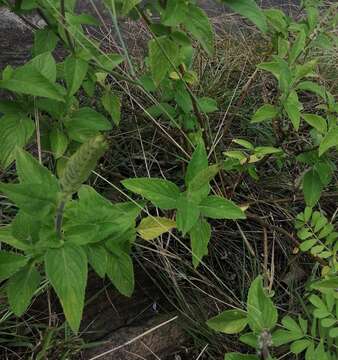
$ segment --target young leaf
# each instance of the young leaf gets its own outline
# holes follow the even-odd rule
[[[178,199],[180,195],[180,191],[178,187],[173,183],[167,180],[162,179],[150,178],[137,178],[133,179],[129,179],[122,181],[122,184],[129,190],[144,197],[150,201],[156,206],[162,209],[167,210],[176,208],[176,204]]]
[[[176,43],[171,40],[166,36],[161,36],[149,41],[148,45],[149,49],[149,62],[153,80],[157,87],[165,77],[168,72],[172,67],[172,65],[177,65],[177,61],[179,53],[179,49]]]
[[[322,182],[321,182],[319,174],[314,169],[310,169],[304,176],[303,181],[303,190],[305,201],[307,206],[312,207],[317,203],[320,197],[323,186]]]
[[[102,104],[104,108],[110,115],[112,119],[116,126],[118,126],[120,122],[121,116],[121,102],[120,97],[114,94],[110,91],[106,91],[103,95],[101,99]]]
[[[251,123],[259,123],[264,121],[273,119],[274,118],[278,115],[278,111],[275,106],[274,106],[270,104],[265,104],[257,110],[253,116]]]
[[[6,289],[9,303],[12,310],[16,316],[21,316],[26,310],[30,303],[32,297],[39,285],[41,280],[41,277],[34,264],[30,264],[32,265],[27,265],[18,272],[15,273],[8,281]]]
[[[89,138],[99,134],[100,131],[106,131],[112,129],[112,125],[104,116],[92,109],[88,107],[83,107],[71,114],[71,117],[65,123],[69,137],[74,140],[82,143],[89,139]]]
[[[125,296],[130,297],[134,290],[134,276],[133,263],[131,257],[126,253],[122,251],[117,251],[113,254],[109,254],[108,258],[107,269],[107,274],[110,279],[119,292]]]
[[[64,132],[57,128],[53,128],[49,134],[49,138],[52,152],[55,159],[62,157],[67,149],[69,143],[69,139],[68,138]]]
[[[323,134],[325,134],[327,131],[327,123],[325,119],[321,116],[314,114],[303,114],[302,116],[307,123],[314,128],[319,132]]]
[[[179,199],[176,203],[177,210],[176,217],[176,223],[177,227],[184,235],[191,230],[193,226],[197,223],[199,217],[200,211],[198,206],[192,201],[188,198],[185,192]]]
[[[322,156],[326,151],[332,147],[338,146],[338,126],[335,126],[330,129],[324,138],[321,142],[319,148],[319,156]]]
[[[76,333],[79,329],[84,305],[85,290],[87,281],[87,255],[81,247],[66,243],[65,245],[60,248],[48,250],[45,256],[45,267],[47,276],[51,283],[60,301],[67,320],[72,330]]]
[[[202,201],[199,207],[202,214],[207,217],[215,219],[245,219],[246,217],[244,212],[236,205],[231,201],[219,196],[211,195]]]
[[[6,115],[0,118],[0,167],[3,169],[7,168],[12,162],[15,158],[15,151],[14,151],[16,147],[22,147],[26,145],[34,132],[35,128],[33,121],[19,112],[17,114],[11,115]]]
[[[156,217],[150,216],[148,217],[143,219],[137,228],[137,231],[142,239],[147,240],[152,240],[176,227],[176,225],[175,221],[164,217]]]
[[[272,301],[264,292],[262,277],[258,276],[252,283],[249,290],[247,302],[247,306],[248,322],[251,329],[255,332],[260,332],[267,329],[269,330],[273,329],[277,322],[278,316],[277,310]]]
[[[226,310],[207,321],[207,325],[215,331],[220,332],[227,334],[236,334],[242,331],[246,326],[248,321],[247,316],[245,312],[241,310]]]
[[[195,268],[197,268],[199,264],[203,257],[208,254],[208,244],[210,240],[211,236],[211,228],[208,222],[204,219],[200,217],[196,223],[193,226],[189,232],[191,243],[192,257],[192,261]]]
[[[229,6],[232,10],[238,13],[242,16],[247,18],[253,22],[262,32],[267,32],[268,28],[265,16],[262,10],[258,7],[257,3],[253,0],[222,0],[222,2]]]
[[[72,55],[65,60],[64,65],[64,75],[67,85],[68,92],[68,96],[71,96],[75,94],[81,86],[82,83],[87,73],[88,69],[88,62],[80,58],[76,57]]]
[[[184,24],[186,28],[193,36],[196,40],[200,42],[205,51],[210,55],[212,55],[214,48],[214,34],[212,26],[206,13],[200,8],[192,4],[190,4],[188,8],[188,13],[189,15],[186,20]]]
[[[187,168],[185,176],[185,182],[186,186],[188,186],[196,175],[200,172],[208,167],[208,159],[204,144],[200,143],[196,148],[188,165]]]
[[[10,277],[14,274],[24,266],[25,266],[27,262],[27,258],[21,255],[18,255],[12,252],[0,251],[0,281],[1,281],[5,280]]]
[[[61,87],[53,83],[48,79],[32,64],[27,64],[15,70],[13,74],[10,79],[4,80],[0,80],[0,87],[11,91],[28,95],[35,96],[44,97],[64,102],[63,92]]]
[[[290,51],[289,57],[289,61],[291,65],[292,64],[296,61],[298,57],[304,50],[306,42],[306,35],[304,30],[301,30],[297,36],[295,41]]]
[[[302,105],[299,101],[296,91],[292,91],[283,105],[284,105],[284,108],[296,131],[298,131],[300,123],[300,110],[302,109]]]

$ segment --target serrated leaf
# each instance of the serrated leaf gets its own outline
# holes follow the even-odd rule
[[[188,9],[187,4],[185,0],[168,0],[166,4],[165,10],[163,12],[161,16],[161,22],[163,25],[173,27],[183,23],[188,15]]]
[[[0,281],[4,280],[10,277],[14,274],[24,266],[25,266],[27,262],[27,258],[21,255],[18,255],[12,252],[0,251]]]
[[[120,97],[114,94],[110,91],[106,91],[103,95],[101,99],[102,104],[104,108],[110,115],[112,119],[116,126],[118,126],[120,122],[121,118],[121,102]]]
[[[177,202],[180,195],[180,191],[178,187],[173,183],[167,180],[162,179],[150,178],[137,178],[133,179],[129,179],[122,181],[123,186],[129,190],[144,197],[150,201],[156,206],[160,208],[165,210],[172,209],[176,208]]]
[[[220,332],[227,334],[235,334],[240,332],[246,327],[247,323],[247,316],[245,312],[240,310],[227,310],[212,318],[207,321],[207,325],[215,331]]]
[[[21,316],[26,310],[29,305],[33,295],[40,283],[41,277],[34,264],[30,264],[32,265],[27,265],[18,272],[15,273],[9,280],[7,284],[6,289],[7,294],[9,303],[12,310],[16,316]]]
[[[47,277],[50,281],[60,301],[67,320],[72,330],[76,333],[79,329],[84,305],[85,291],[87,280],[87,255],[81,247],[70,244],[65,244],[63,247],[55,249],[49,249],[45,255],[45,266]]]
[[[185,176],[185,182],[186,186],[188,186],[195,176],[201,171],[207,168],[208,166],[208,159],[204,144],[200,143],[196,148],[188,165],[187,168]]]
[[[86,76],[88,69],[88,62],[80,58],[78,58],[73,55],[68,56],[64,63],[64,76],[67,84],[68,96],[72,96],[78,91],[82,84]]]
[[[231,201],[219,196],[211,195],[202,201],[199,207],[202,214],[207,217],[215,219],[245,219],[246,217],[244,212],[236,204]]]
[[[50,29],[47,28],[43,29],[39,29],[34,31],[34,41],[33,52],[35,56],[36,56],[42,53],[48,52],[52,52],[55,48],[57,44],[58,40],[58,38],[56,34]]]
[[[208,254],[208,246],[211,236],[211,228],[208,222],[204,218],[199,218],[197,222],[193,226],[189,232],[191,243],[192,257],[192,261],[195,268],[197,267],[204,256]]]
[[[69,140],[67,136],[64,132],[57,128],[53,128],[49,134],[49,138],[52,152],[55,159],[58,159],[64,155],[64,154],[67,149],[69,142]]]
[[[197,223],[199,217],[200,211],[198,205],[193,201],[188,198],[185,192],[178,200],[176,204],[177,209],[176,216],[176,223],[177,227],[184,235],[191,230],[193,226]]]
[[[137,228],[137,231],[142,239],[147,240],[152,240],[176,227],[176,222],[173,220],[163,217],[157,217],[149,216],[149,217],[142,219],[141,222]]]
[[[108,255],[107,251],[104,247],[104,246],[97,244],[92,244],[94,245],[89,245],[86,247],[87,251],[88,262],[97,274],[103,279],[106,273],[108,260]]]

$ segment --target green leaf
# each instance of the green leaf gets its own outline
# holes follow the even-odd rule
[[[325,88],[313,82],[309,81],[305,81],[298,84],[297,87],[298,90],[309,91],[321,97],[325,100],[326,98]]]
[[[191,243],[192,257],[192,261],[195,268],[197,268],[200,262],[204,256],[208,254],[208,244],[210,240],[211,236],[211,228],[208,222],[204,218],[199,218],[197,222],[193,226],[189,232]]]
[[[41,277],[34,264],[30,264],[32,265],[27,265],[18,272],[15,273],[8,281],[6,289],[9,303],[12,310],[16,316],[21,316],[26,310],[30,303],[32,298],[41,281]]]
[[[280,89],[284,92],[288,90],[292,80],[291,71],[290,71],[288,63],[283,59],[277,56],[274,56],[274,60],[270,62],[260,63],[260,64],[256,66],[260,69],[270,72],[277,78],[279,85]]]
[[[302,116],[307,123],[314,128],[319,132],[323,134],[325,134],[327,131],[327,123],[325,119],[321,116],[314,114],[303,114]]]
[[[336,327],[329,330],[329,336],[332,338],[337,338],[338,336],[338,327]]]
[[[188,8],[185,0],[168,0],[166,4],[166,7],[161,16],[161,22],[163,25],[173,27],[185,22],[186,19],[188,15]]]
[[[186,173],[185,176],[185,183],[187,187],[196,176],[197,174],[208,167],[208,159],[204,143],[199,143],[201,144],[198,144],[187,167]]]
[[[186,192],[180,196],[180,197],[176,204],[177,210],[176,217],[176,221],[177,229],[181,231],[184,235],[191,230],[193,226],[197,223],[199,217],[200,211],[198,206],[192,201],[188,198]]]
[[[258,349],[259,347],[259,338],[255,333],[251,332],[244,334],[240,336],[239,340],[243,343],[255,349]]]
[[[58,159],[63,156],[68,147],[69,141],[69,140],[65,133],[59,129],[57,128],[53,128],[49,134],[49,138],[50,142],[51,150],[55,159]]]
[[[285,344],[298,340],[304,337],[303,333],[296,332],[298,333],[294,333],[290,331],[282,329],[277,329],[272,335],[272,339],[274,346],[278,347]]]
[[[30,62],[36,69],[38,71],[47,79],[52,83],[55,83],[56,79],[56,64],[54,59],[50,52],[46,52],[39,55],[32,59]]]
[[[245,312],[241,310],[225,310],[220,314],[212,318],[207,321],[207,325],[215,331],[220,332],[227,334],[236,334],[242,331],[247,325],[248,319],[247,321],[247,316]]]
[[[176,221],[163,217],[158,217],[148,216],[150,217],[142,218],[141,222],[137,228],[137,232],[138,232],[140,237],[145,240],[152,240],[176,227]]]
[[[210,55],[212,55],[214,48],[214,32],[212,26],[206,13],[200,8],[194,5],[189,4],[188,11],[188,16],[184,24],[186,28],[193,36],[196,40],[200,42],[205,51]]]
[[[28,64],[16,69],[10,79],[4,80],[0,80],[0,88],[2,88],[15,92],[33,96],[44,97],[64,102],[63,92],[63,88],[52,82],[48,79],[38,70],[37,70],[33,64]]]
[[[245,148],[250,150],[254,150],[254,146],[249,141],[242,139],[233,139],[232,142],[237,144]]]
[[[153,81],[157,87],[165,77],[170,69],[172,68],[172,65],[177,65],[177,61],[179,54],[179,49],[176,43],[171,40],[166,36],[161,36],[149,41],[148,45],[149,49],[149,63],[152,75]]]
[[[320,179],[320,177],[318,173],[314,169],[310,169],[304,176],[303,181],[303,191],[306,205],[310,207],[311,207],[315,206],[319,199],[320,198],[321,192],[323,189],[323,185]]]
[[[322,156],[326,151],[332,147],[338,146],[338,126],[335,126],[330,129],[324,138],[321,142],[319,148],[319,156]]]
[[[122,11],[122,15],[126,16],[133,8],[141,2],[141,0],[124,0],[123,2]]]
[[[198,104],[200,108],[201,111],[207,114],[210,113],[214,112],[218,110],[218,108],[216,100],[213,99],[208,97],[198,98]]]
[[[87,251],[88,262],[98,275],[103,279],[106,273],[108,260],[108,254],[106,249],[101,245],[96,244],[92,245],[89,245],[86,247]]]
[[[288,20],[285,15],[285,14],[282,10],[273,8],[271,8],[264,10],[264,12],[269,22],[270,22],[272,26],[276,31],[277,32],[283,34],[287,33],[288,24]],[[281,37],[277,38],[280,39]]]
[[[0,190],[23,211],[29,214],[33,214],[37,216],[42,218],[51,213],[56,207],[56,193],[51,191],[49,184],[45,183],[31,184],[0,184]]]
[[[210,181],[217,175],[220,169],[220,165],[216,164],[217,165],[212,165],[204,169],[197,173],[197,174],[191,181],[188,186],[188,192],[192,194],[200,190],[206,186],[209,185]]]
[[[62,247],[57,249],[49,249],[45,256],[45,266],[47,277],[50,281],[60,301],[66,318],[72,330],[76,333],[79,329],[84,305],[85,291],[87,280],[87,255],[81,247],[70,244],[66,244]]]
[[[14,115],[7,115],[0,117],[0,167],[4,169],[8,167],[11,164],[15,157],[15,147],[22,147],[26,145],[33,134],[35,129],[34,124],[32,120],[24,116],[19,112]]]
[[[100,67],[102,67],[105,71],[110,72],[114,69],[121,63],[124,61],[124,57],[119,54],[115,53],[107,53],[109,54],[104,54],[100,55],[95,59]]]
[[[108,258],[107,270],[107,274],[110,279],[119,292],[125,296],[130,297],[134,290],[134,276],[133,263],[131,257],[126,253],[122,251],[117,251],[113,254],[110,254]]]
[[[294,127],[296,131],[298,131],[300,123],[300,110],[302,109],[302,105],[299,101],[296,91],[292,91],[286,100],[283,105],[286,112]]]
[[[58,38],[56,34],[52,30],[47,28],[43,29],[39,29],[34,31],[34,41],[33,52],[35,56],[47,52],[52,52],[55,48],[57,44],[58,40]]]
[[[305,47],[306,43],[306,35],[304,30],[301,30],[297,36],[293,45],[291,48],[289,56],[289,60],[290,64],[292,64],[296,61],[299,56],[303,51]]]
[[[88,62],[80,58],[76,57],[72,55],[68,56],[64,63],[64,76],[67,84],[68,96],[71,96],[75,94],[81,86],[86,76],[88,69]]]
[[[255,332],[260,332],[267,329],[269,330],[273,329],[277,322],[278,316],[277,310],[272,301],[264,292],[262,277],[258,276],[252,283],[249,290],[247,302],[247,306],[248,322],[251,329]]]
[[[18,239],[14,237],[12,225],[13,225],[13,221],[11,225],[9,225],[0,227],[0,244],[2,242],[9,245],[14,248],[25,251],[29,249],[29,244],[26,243],[20,239]]]
[[[65,122],[65,126],[66,126],[69,137],[74,140],[80,142],[84,142],[91,137],[98,135],[100,131],[106,131],[112,129],[112,125],[104,116],[92,109],[88,107],[83,107],[71,114],[70,119]]]
[[[259,357],[255,355],[247,354],[236,353],[232,352],[233,353],[229,353],[225,354],[224,360],[259,360]]]
[[[207,217],[215,219],[244,219],[246,218],[245,214],[236,204],[231,201],[219,196],[211,195],[202,201],[199,207],[202,214]]]
[[[222,2],[229,6],[232,10],[245,17],[252,21],[262,32],[267,32],[268,28],[265,16],[262,10],[258,7],[256,2],[253,0],[222,0]]]
[[[14,274],[24,266],[25,266],[27,262],[27,258],[21,255],[18,255],[12,252],[0,251],[0,281],[6,280]]]
[[[156,206],[160,208],[165,210],[172,209],[176,208],[177,202],[180,195],[180,191],[178,187],[173,183],[167,180],[162,179],[150,178],[137,178],[133,179],[129,179],[122,181],[122,184],[129,190],[144,197],[150,201]]]
[[[298,340],[294,342],[290,345],[290,351],[295,354],[299,354],[304,351],[307,347],[311,345],[312,341],[307,339],[301,339],[303,340]]]
[[[105,91],[101,99],[102,104],[104,108],[110,115],[112,119],[116,126],[118,126],[120,122],[121,118],[121,102],[120,97],[114,94],[110,91]]]
[[[56,178],[47,168],[43,166],[30,154],[23,149],[17,148],[16,151],[16,167],[18,176],[21,184],[37,184],[41,183],[50,186],[50,192],[56,192],[58,189],[58,182]]]
[[[270,104],[265,104],[257,110],[253,116],[251,123],[258,123],[273,119],[278,115],[278,109],[276,109],[276,107]]]

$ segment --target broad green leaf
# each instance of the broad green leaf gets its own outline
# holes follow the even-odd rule
[[[207,321],[207,325],[215,331],[220,332],[227,334],[236,334],[242,331],[247,325],[247,316],[245,312],[241,310],[226,310]]]
[[[236,204],[231,201],[219,196],[211,195],[202,201],[199,207],[202,214],[207,217],[215,219],[244,219],[246,218],[245,214]]]
[[[279,85],[280,89],[284,92],[287,91],[291,83],[292,78],[288,63],[283,59],[277,56],[274,56],[274,60],[270,62],[260,63],[260,64],[256,66],[260,69],[270,72],[277,78]]]
[[[304,50],[306,42],[306,35],[304,30],[301,30],[297,36],[293,45],[291,48],[289,56],[289,60],[290,64],[292,64],[296,61],[299,56]]]
[[[255,349],[258,349],[259,347],[259,336],[256,334],[252,332],[248,332],[250,333],[246,333],[240,336],[239,341]]]
[[[258,7],[257,3],[253,0],[222,0],[222,2],[229,6],[232,10],[236,12],[242,16],[247,18],[251,21],[263,32],[267,32],[268,28],[265,16],[262,10]]]
[[[329,336],[332,338],[337,338],[338,336],[338,327],[335,327],[329,330]]]
[[[229,353],[225,354],[224,360],[259,360],[259,357],[255,355],[247,354],[236,353],[232,352],[234,353]]]
[[[20,113],[14,115],[7,115],[0,117],[0,167],[4,169],[8,167],[12,162],[15,158],[15,147],[22,147],[26,145],[33,134],[35,129],[34,124],[32,120],[24,116]]]
[[[180,191],[178,187],[173,183],[167,180],[162,179],[150,178],[137,178],[133,179],[129,179],[122,181],[122,184],[129,190],[144,197],[150,201],[156,206],[160,208],[165,210],[172,209],[176,208],[177,202],[180,195]]]
[[[301,116],[300,110],[302,109],[302,105],[299,101],[296,91],[292,91],[286,100],[283,105],[286,112],[294,127],[296,131],[298,131],[300,123],[300,114]]]
[[[104,108],[110,115],[112,119],[116,126],[118,126],[120,122],[121,118],[121,102],[120,97],[114,94],[109,90],[104,93],[101,99],[102,104]]]
[[[46,52],[39,55],[32,59],[30,62],[36,69],[38,71],[47,79],[52,83],[55,83],[56,79],[56,64],[54,59],[50,52]]]
[[[10,252],[2,251],[0,249],[0,281],[6,280],[14,274],[24,266],[25,266],[27,262],[27,258],[21,255],[18,255],[14,253]]]
[[[73,55],[68,56],[64,63],[64,76],[67,84],[68,96],[71,96],[75,94],[81,86],[84,80],[88,70],[88,62],[80,58],[78,58]]]
[[[105,71],[110,72],[120,64],[124,61],[124,57],[117,53],[107,53],[109,54],[104,54],[100,55],[95,59],[100,67],[102,67]]]
[[[207,114],[210,113],[214,112],[218,110],[218,108],[216,100],[213,99],[208,97],[198,98],[198,104],[202,112],[207,113]]]
[[[282,329],[279,329],[274,332],[273,331],[272,337],[273,345],[277,347],[303,338],[304,336],[303,334],[298,332],[294,333],[290,331]]]
[[[53,128],[49,134],[49,136],[50,144],[53,155],[55,159],[62,157],[67,149],[69,142],[69,140],[67,136],[64,132],[57,128]]]
[[[27,265],[19,271],[14,274],[9,280],[6,287],[7,294],[9,303],[12,310],[16,316],[21,316],[26,310],[29,305],[32,298],[41,281],[41,277],[34,264],[30,264],[32,265]]]
[[[187,90],[186,86],[183,81],[177,81],[175,91],[174,98],[179,107],[182,109],[185,114],[189,113],[193,110],[193,106],[191,98],[189,93]]]
[[[30,154],[23,149],[17,148],[16,151],[16,168],[19,179],[21,184],[45,184],[50,186],[50,192],[56,192],[58,189],[58,182],[56,178],[47,168],[43,166]]]
[[[66,243],[65,245],[60,248],[54,249],[49,249],[45,255],[45,266],[47,277],[50,281],[60,301],[66,318],[72,330],[76,333],[79,329],[84,305],[85,291],[87,280],[87,255],[81,247]]]
[[[265,16],[266,14],[267,19],[271,24],[274,29],[278,32],[283,34],[287,33],[288,23],[288,21],[286,17],[284,12],[279,9],[272,8],[264,10]]]
[[[23,184],[0,184],[0,190],[23,211],[29,214],[33,214],[37,216],[42,218],[51,213],[56,207],[56,193],[51,190],[49,184],[45,183]]]
[[[13,231],[12,227],[13,223],[11,225],[3,226],[0,227],[0,244],[3,243],[7,244],[14,248],[25,251],[26,250],[28,250],[29,246],[30,245],[26,243],[20,239],[18,239],[13,235]]]
[[[321,194],[321,192],[323,189],[323,185],[320,179],[320,177],[318,173],[314,169],[310,169],[304,176],[303,181],[303,190],[305,201],[307,206],[311,207],[315,206],[319,199]]]
[[[162,14],[161,18],[161,22],[163,25],[173,27],[185,22],[186,19],[188,15],[188,9],[187,4],[185,0],[168,0],[166,4],[166,7]]]
[[[197,223],[199,217],[200,211],[198,206],[192,201],[188,198],[186,192],[180,196],[179,200],[177,200],[176,205],[177,209],[176,216],[176,221],[177,229],[181,231],[184,235],[191,230],[193,226]]]
[[[263,106],[258,109],[255,113],[252,118],[251,123],[259,123],[268,120],[274,119],[278,114],[278,109],[276,109],[276,107],[270,104],[264,104]]]
[[[267,329],[272,330],[275,326],[277,322],[278,316],[277,310],[272,301],[265,293],[263,286],[262,276],[258,276],[252,283],[250,287],[248,295],[247,304],[248,323],[251,329],[255,332],[261,333],[260,332]]]
[[[122,251],[117,251],[113,254],[109,254],[108,258],[107,269],[107,275],[119,292],[125,296],[130,297],[134,290],[134,274],[132,258],[126,253]]]
[[[208,167],[208,159],[204,143],[200,143],[196,148],[188,165],[187,168],[185,176],[185,182],[186,186],[188,186],[197,174]]]
[[[324,100],[326,97],[325,92],[325,88],[313,82],[309,81],[303,81],[297,85],[297,89],[299,90],[308,91],[313,93],[323,98]]]
[[[122,15],[126,15],[137,5],[142,1],[140,0],[124,0],[123,2],[122,11]]]
[[[166,36],[162,36],[154,39],[150,40],[148,44],[149,50],[149,63],[152,75],[153,81],[157,87],[165,77],[174,64],[176,67],[179,54],[179,49],[176,43],[171,40]]]
[[[147,240],[152,240],[176,227],[176,222],[173,220],[163,217],[156,217],[150,216],[143,219],[137,228],[137,231],[142,239]]]
[[[334,147],[338,146],[338,126],[336,126],[331,128],[321,142],[319,148],[319,156],[321,156],[328,150],[332,147]]]
[[[64,102],[64,96],[63,88],[52,82],[48,79],[32,64],[28,64],[16,69],[10,79],[4,80],[0,80],[0,87],[11,91],[19,93],[33,96],[44,97]]]
[[[298,340],[294,342],[290,345],[290,351],[295,354],[299,354],[304,351],[307,347],[311,345],[312,341],[307,339],[301,339],[303,340]]]
[[[96,18],[92,16],[87,14],[83,14],[75,15],[71,13],[67,12],[69,13],[66,13],[66,22],[71,25],[89,25],[98,26],[101,24],[100,23]]]
[[[196,223],[193,226],[189,232],[191,243],[192,257],[192,261],[195,268],[197,268],[200,262],[204,256],[208,254],[208,246],[211,236],[211,228],[208,222],[204,219],[200,217]]]
[[[254,150],[254,146],[249,141],[242,139],[233,139],[232,142],[237,144],[245,148],[250,150]]]
[[[108,257],[109,256],[104,246],[95,244],[93,245],[89,245],[86,247],[87,253],[88,261],[91,266],[95,271],[101,278],[104,278],[107,269]]]
[[[52,52],[55,48],[57,44],[58,40],[58,38],[54,31],[53,31],[47,27],[47,28],[43,29],[39,29],[34,31],[34,39],[33,52],[35,56],[47,52]]]
[[[319,132],[323,134],[325,134],[327,131],[327,123],[325,119],[321,116],[314,114],[303,114],[302,116],[307,123],[314,128]]]
[[[206,186],[209,185],[210,181],[217,175],[220,170],[221,166],[217,164],[216,165],[212,165],[198,172],[196,176],[189,182],[188,188],[188,192],[192,194],[192,196],[194,192],[197,192]]]
[[[80,142],[84,142],[89,139],[89,138],[99,134],[100,131],[106,131],[111,129],[112,127],[111,123],[102,115],[94,110],[88,107],[83,107],[71,114],[71,117],[65,123],[69,137],[74,140]]]

